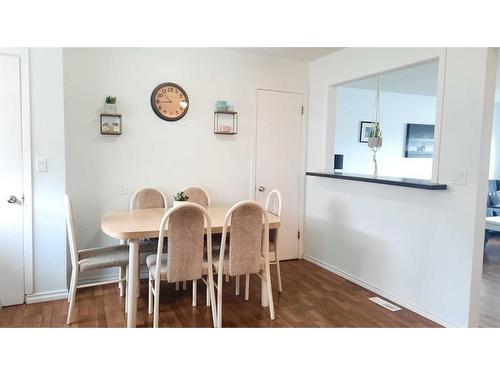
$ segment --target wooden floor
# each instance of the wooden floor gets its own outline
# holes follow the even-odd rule
[[[234,278],[228,283],[224,283],[223,320],[223,327],[434,327],[438,325],[406,309],[394,313],[368,300],[375,294],[325,270],[306,261],[297,260],[282,262],[282,269],[284,293],[278,293],[275,275],[273,273],[273,283],[276,318],[275,322],[269,319],[269,309],[260,307],[260,281],[256,276],[251,276],[250,293],[250,300],[245,302],[242,295],[234,296]],[[71,327],[125,327],[124,298],[119,298],[115,284],[78,290],[76,309],[77,322]],[[160,327],[212,327],[210,308],[205,306],[205,288],[200,281],[198,287],[198,307],[191,307],[191,284],[186,291],[175,291],[174,285],[166,285],[162,288],[160,311]],[[0,310],[0,327],[66,327],[67,302],[63,300],[43,303],[5,307]],[[152,327],[152,315],[147,315],[147,282],[141,283],[141,296],[138,302],[138,314],[137,323],[139,327]],[[242,290],[245,281],[242,277]]]
[[[483,274],[481,294],[480,319],[480,327],[500,327],[500,236],[490,237],[484,254],[483,267]]]

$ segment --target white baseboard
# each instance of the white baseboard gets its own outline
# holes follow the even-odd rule
[[[44,302],[57,300],[66,299],[68,298],[68,290],[66,289],[61,289],[63,290],[59,290],[37,293],[26,295],[25,298],[26,304],[30,304]]]
[[[411,311],[445,327],[458,327],[458,326],[430,313],[419,307],[407,302],[399,300],[398,298],[363,281],[354,276],[324,262],[306,254],[303,254],[303,259],[337,275],[375,293]]]

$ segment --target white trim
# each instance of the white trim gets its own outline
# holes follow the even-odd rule
[[[66,299],[68,298],[68,290],[66,289],[60,289],[62,290],[58,290],[38,293],[26,295],[25,298],[26,304],[30,304],[44,302],[59,300]]]
[[[322,261],[308,255],[304,253],[303,259],[333,273],[358,285],[389,300],[395,304],[403,307],[413,312],[437,323],[445,327],[459,327],[459,326],[428,312],[424,309],[411,303],[403,301],[398,298],[363,281],[354,276]]]
[[[33,293],[33,215],[32,192],[32,174],[31,151],[31,133],[30,110],[30,91],[29,68],[29,48],[0,48],[0,54],[19,56],[20,65],[21,85],[21,111],[22,143],[23,193],[24,197],[23,208],[23,245],[24,267],[24,294],[28,295]]]
[[[305,187],[306,181],[305,177],[306,163],[307,137],[307,127],[308,109],[306,104],[308,101],[308,94],[305,89],[304,92],[292,90],[282,90],[275,88],[267,88],[259,86],[253,86],[253,97],[252,99],[255,110],[253,114],[252,122],[254,126],[253,136],[251,140],[251,153],[250,180],[250,199],[256,200],[256,177],[257,139],[257,134],[258,126],[257,122],[258,112],[258,90],[296,94],[302,95],[302,105],[304,109],[301,120],[300,158],[299,163],[299,191],[298,214],[298,231],[300,231],[301,235],[297,242],[297,255],[298,259],[302,259],[303,255],[303,249],[305,206]]]

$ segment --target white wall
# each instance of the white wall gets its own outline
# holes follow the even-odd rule
[[[441,149],[438,167],[439,182],[449,184],[448,191],[429,191],[349,181],[310,177],[306,181],[305,257],[333,270],[441,323],[452,326],[477,325],[484,218],[495,69],[495,58],[490,50],[482,48],[443,49],[413,48],[357,48],[343,50],[312,62],[310,69],[310,101],[308,128],[308,170],[324,169],[327,164],[327,151],[332,132],[328,127],[328,86],[438,57],[447,59],[442,114]],[[451,183],[456,171],[466,171],[467,177],[466,185],[455,185]]]
[[[492,132],[491,151],[490,158],[489,179],[500,179],[500,103],[495,103],[494,107],[493,128]]]
[[[107,210],[126,208],[132,191],[143,186],[158,186],[170,195],[191,184],[198,184],[206,187],[214,204],[231,204],[252,196],[251,174],[255,128],[255,88],[264,88],[307,92],[308,70],[307,63],[222,49],[199,48],[187,49],[159,48],[155,49],[119,48],[78,49],[66,48],[64,52],[64,80],[66,147],[66,171],[67,189],[73,201],[77,226],[77,238],[81,247],[102,245],[116,242],[100,231],[100,215]],[[150,95],[156,85],[166,81],[176,82],[186,90],[190,100],[189,112],[181,121],[170,123],[159,119],[153,112],[150,105]],[[217,99],[228,100],[239,113],[239,134],[235,136],[217,136],[213,134],[213,112]],[[123,136],[103,136],[98,133],[98,118],[106,95],[116,96],[118,111],[122,114]],[[128,194],[119,195],[119,183],[127,186]]]
[[[65,189],[63,87],[62,48],[31,48],[29,52],[30,58],[31,130],[32,143],[33,187],[33,239],[34,245],[33,258],[34,268],[33,273],[34,295],[49,292],[66,289],[66,242],[63,197]],[[36,158],[48,158],[48,172],[42,173],[36,173]]]
[[[436,118],[436,97],[380,91],[381,110],[381,120],[383,136],[383,146],[377,154],[379,175],[426,179],[430,180],[432,173],[432,158],[405,158],[406,123],[435,124]],[[337,102],[334,108],[330,107],[329,111],[336,111],[335,133],[334,138],[335,143],[334,152],[344,155],[343,172],[366,174],[373,174],[373,168],[372,153],[365,143],[359,143],[359,129],[361,121],[372,121],[375,91],[343,87],[336,87],[336,98]]]

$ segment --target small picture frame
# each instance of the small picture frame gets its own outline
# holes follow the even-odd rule
[[[122,135],[122,129],[121,114],[100,114],[100,133],[103,135]]]
[[[368,143],[368,139],[375,125],[375,123],[370,121],[361,121],[360,125],[359,134],[359,142],[362,143]]]

